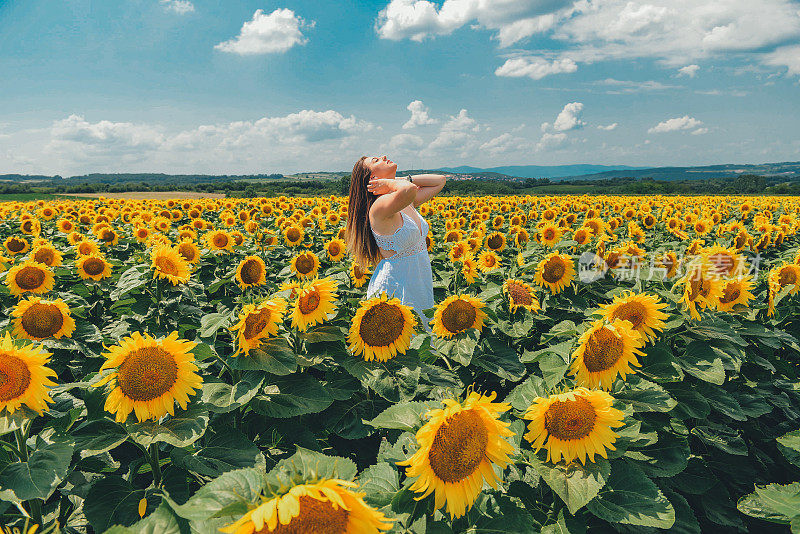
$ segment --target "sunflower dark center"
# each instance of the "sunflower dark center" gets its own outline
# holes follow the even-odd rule
[[[312,290],[303,295],[299,299],[298,306],[301,312],[305,315],[309,314],[313,312],[318,308],[321,301],[320,296],[317,290]]]
[[[784,286],[790,284],[795,284],[797,281],[797,274],[794,268],[785,268],[780,271],[779,278],[779,282],[780,286]]]
[[[178,269],[174,262],[171,258],[164,256],[160,256],[155,259],[156,267],[161,273],[174,276],[178,275]]]
[[[475,308],[471,303],[458,299],[449,304],[443,311],[441,319],[444,326],[447,330],[453,333],[459,333],[474,325],[477,313]]]
[[[18,253],[23,250],[24,250],[26,242],[20,239],[14,238],[8,241],[7,246],[8,250],[13,253]]]
[[[241,278],[244,284],[254,284],[258,283],[263,272],[261,265],[257,260],[249,259],[244,262],[241,271]]]
[[[550,240],[554,239],[555,235],[555,231],[551,228],[549,228],[545,230],[543,235],[544,235],[545,240]]]
[[[249,340],[258,337],[268,325],[271,317],[271,310],[268,308],[264,308],[255,313],[249,314],[245,319],[244,337]]]
[[[25,232],[31,232],[33,228],[33,224],[31,220],[27,220],[22,223],[22,230]]]
[[[145,347],[130,352],[118,369],[117,382],[124,395],[136,401],[148,401],[159,397],[171,389],[177,380],[178,367],[173,355],[159,347]]]
[[[543,266],[542,277],[545,281],[551,284],[554,284],[558,282],[563,278],[566,271],[566,267],[563,260],[557,257],[555,257],[548,260]]]
[[[484,459],[488,443],[488,433],[484,421],[475,410],[465,410],[454,415],[441,425],[434,438],[428,457],[432,471],[442,480],[449,483],[457,482],[474,473]]]
[[[340,252],[340,245],[337,243],[330,243],[329,246],[328,251],[331,256],[338,256]]]
[[[286,236],[290,240],[288,241],[294,242],[299,240],[300,238],[300,233],[298,229],[294,228],[290,228],[287,232]]]
[[[321,501],[306,495],[299,497],[299,515],[291,520],[286,526],[278,522],[276,529],[270,531],[266,525],[254,534],[344,534],[347,530],[349,519],[349,512],[341,507],[334,508],[330,501]]]
[[[354,274],[355,278],[359,279],[363,277],[364,276],[364,272],[359,265],[356,264],[353,269]]]
[[[366,311],[362,318],[359,330],[359,334],[362,340],[369,346],[373,347],[388,346],[400,338],[405,326],[405,319],[400,309],[395,305],[381,302],[374,305]]]
[[[601,372],[611,368],[622,357],[624,346],[624,342],[608,329],[604,327],[593,333],[589,338],[586,345],[583,358],[586,368],[591,372]]]
[[[60,330],[64,322],[64,318],[61,311],[56,305],[43,303],[39,302],[28,307],[21,317],[21,324],[26,333],[32,337],[39,338],[47,338],[52,336]]]
[[[191,261],[195,259],[196,255],[195,250],[191,245],[185,243],[178,246],[180,247],[178,249],[180,255],[184,257],[187,261]]]
[[[16,273],[15,280],[16,284],[23,290],[28,291],[40,288],[43,284],[46,278],[45,271],[40,268],[32,266],[26,266]]]
[[[614,310],[609,319],[613,322],[617,318],[630,321],[636,330],[645,320],[647,316],[647,310],[644,305],[639,302],[633,301],[621,305]]]
[[[104,262],[97,258],[89,258],[84,262],[83,267],[85,272],[89,275],[94,276],[98,275],[102,273],[105,267]]]
[[[532,298],[529,291],[525,287],[520,284],[516,283],[508,283],[508,290],[512,300],[515,305],[528,305],[532,304]]]
[[[719,299],[722,304],[728,304],[734,302],[740,298],[741,292],[741,288],[735,283],[730,283],[725,286],[723,291],[723,295]]]
[[[298,257],[295,263],[295,266],[298,272],[303,275],[306,275],[313,271],[315,263],[309,254],[303,254]]]
[[[496,236],[491,236],[487,241],[487,246],[491,249],[495,250],[500,248],[502,244],[502,237],[498,235],[494,235]]]
[[[229,238],[225,234],[219,233],[214,236],[213,241],[215,246],[219,248],[223,248],[227,246],[229,242]]]
[[[584,398],[575,396],[575,400],[557,401],[550,406],[545,414],[545,427],[549,435],[564,441],[582,439],[589,435],[593,429],[597,415],[594,406]]]
[[[31,373],[26,363],[18,357],[11,354],[0,353],[0,401],[7,401],[15,399],[21,396],[27,389],[31,381]]]

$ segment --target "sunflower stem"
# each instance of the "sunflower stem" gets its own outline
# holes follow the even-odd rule
[[[160,464],[158,444],[154,443],[149,446],[150,452],[148,459],[152,469],[153,474],[154,484],[157,488],[161,483],[161,469]]]
[[[27,443],[28,434],[32,425],[32,420],[27,429],[23,430],[24,426],[23,423],[23,428],[19,428],[14,431],[18,451],[20,459],[23,463],[28,462],[29,458],[27,446],[26,441]],[[26,501],[29,505],[31,518],[38,525],[43,526],[43,522],[41,506],[41,499],[33,499]]]

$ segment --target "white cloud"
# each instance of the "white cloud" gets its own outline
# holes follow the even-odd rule
[[[567,138],[567,135],[563,133],[544,133],[541,138],[536,147],[536,151],[541,151],[560,147],[564,144]]]
[[[436,35],[447,35],[470,22],[477,21],[472,27],[498,31],[497,37],[504,47],[533,34],[548,29],[554,22],[553,14],[571,5],[572,0],[445,0],[441,6],[427,0],[391,0],[389,4],[379,12],[375,25],[375,31],[381,38],[395,40],[408,39],[419,42]]]
[[[278,9],[267,15],[260,9],[256,10],[251,20],[244,23],[239,34],[236,38],[216,44],[215,49],[225,52],[243,55],[250,55],[285,52],[296,45],[303,45],[309,41],[301,32],[301,27],[306,26],[311,27],[315,26],[315,21],[307,23],[289,8]]]
[[[488,152],[492,156],[509,153],[517,151],[529,150],[533,148],[528,140],[521,137],[514,136],[509,133],[504,133],[484,143],[480,146],[480,150]]]
[[[420,100],[414,100],[406,107],[411,113],[411,118],[401,127],[404,129],[409,129],[418,126],[433,124],[438,122],[436,119],[430,118],[428,114],[429,110]]]
[[[104,120],[94,123],[87,122],[83,116],[73,114],[65,119],[55,121],[49,130],[53,140],[58,141],[92,146],[97,150],[109,150],[152,149],[158,147],[164,140],[164,135],[155,128],[149,125],[126,122],[115,122]]]
[[[530,77],[531,79],[538,80],[553,74],[566,73],[572,73],[577,71],[577,65],[571,58],[561,58],[550,61],[541,57],[519,57],[509,59],[501,66],[496,69],[495,75],[505,77]]]
[[[391,137],[387,145],[387,148],[392,151],[408,151],[417,150],[423,147],[425,141],[419,136],[411,134],[398,134]]]
[[[187,0],[160,0],[160,3],[168,10],[181,15],[196,11],[194,5],[191,1]]]
[[[687,115],[682,117],[669,119],[659,123],[655,126],[649,129],[647,133],[662,133],[693,129],[702,126],[703,122]]]
[[[628,94],[649,91],[656,91],[680,88],[682,86],[669,85],[659,82],[651,80],[647,81],[640,81],[620,80],[609,78],[594,83],[598,85],[613,87],[606,92],[609,94]]]
[[[617,128],[618,124],[619,123],[615,122],[613,123],[608,125],[602,126],[604,125],[599,125],[596,127],[600,130],[609,131],[611,131]]]
[[[774,51],[765,55],[763,62],[767,65],[779,67],[787,67],[787,75],[800,75],[800,45],[792,45],[778,48]]]
[[[679,76],[687,76],[693,78],[695,77],[697,73],[700,69],[699,65],[695,64],[691,64],[678,69]]]
[[[481,127],[473,118],[469,117],[466,109],[461,109],[458,115],[450,117],[442,126],[440,131],[437,136],[423,151],[425,155],[430,155],[438,153],[444,153],[449,150],[456,150],[459,157],[466,157],[477,147],[477,139],[474,134],[480,131]]]
[[[552,126],[554,130],[561,132],[573,130],[582,128],[586,123],[581,120],[581,116],[583,108],[583,104],[579,102],[573,102],[565,105],[561,112],[560,112]]]
[[[709,132],[709,129],[705,127],[703,127],[697,129],[690,133],[693,135],[701,135],[705,134]]]

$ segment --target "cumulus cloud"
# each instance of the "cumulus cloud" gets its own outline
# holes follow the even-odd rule
[[[395,40],[409,39],[420,42],[427,38],[437,35],[446,35],[473,21],[477,23],[474,27],[497,31],[496,37],[504,47],[536,33],[550,28],[555,21],[554,13],[567,8],[572,4],[572,0],[445,0],[441,6],[427,0],[391,0],[389,4],[379,12],[375,25],[375,31],[381,38]]]
[[[388,141],[388,149],[394,151],[408,151],[420,149],[424,144],[424,140],[419,136],[411,134],[396,134]]]
[[[188,0],[160,0],[160,3],[168,10],[181,15],[196,11],[192,2]]]
[[[477,147],[477,139],[475,134],[481,130],[481,126],[473,118],[469,117],[467,109],[461,109],[458,115],[450,117],[442,126],[436,138],[424,149],[424,154],[429,155],[438,153],[443,153],[449,150],[456,150],[459,157],[466,157]]]
[[[301,33],[301,27],[311,27],[315,26],[315,21],[307,23],[290,9],[285,8],[274,10],[271,14],[266,14],[260,9],[256,10],[251,20],[244,23],[238,36],[233,39],[216,44],[215,49],[225,52],[241,55],[253,55],[273,53],[283,53],[295,46],[305,44],[309,40]]]
[[[552,126],[555,131],[561,132],[579,129],[587,124],[581,119],[583,104],[579,102],[573,102],[565,105],[561,112],[560,112]]]
[[[544,133],[541,138],[536,147],[536,151],[542,151],[557,148],[562,146],[566,143],[567,135],[563,133]]]
[[[433,124],[439,122],[428,115],[429,109],[419,100],[414,100],[406,107],[411,113],[411,118],[401,127],[404,129],[409,129],[418,126]]]
[[[695,64],[691,64],[678,69],[679,76],[687,76],[693,78],[695,77],[697,73],[700,69],[699,65]]]
[[[765,55],[763,62],[767,65],[778,67],[787,67],[787,75],[800,75],[800,45],[792,45],[778,48],[774,51]]]
[[[709,132],[709,129],[705,127],[703,127],[697,129],[690,133],[693,135],[701,135],[705,134]]]
[[[685,116],[676,118],[672,118],[659,123],[655,126],[649,129],[647,133],[662,133],[686,130],[689,130],[701,126],[703,122],[687,115]]]
[[[615,122],[614,123],[607,125],[599,125],[596,127],[600,130],[609,131],[611,131],[617,128],[618,124],[619,123]]]
[[[144,124],[136,124],[128,122],[115,122],[104,120],[94,123],[87,122],[83,116],[73,114],[64,119],[55,121],[50,128],[50,133],[54,141],[80,144],[91,146],[98,150],[154,149],[164,142],[164,135],[155,127]]]
[[[527,139],[513,135],[509,133],[504,133],[480,145],[480,150],[487,152],[492,156],[496,156],[523,150],[528,150],[532,148],[530,143]]]
[[[572,73],[578,70],[577,64],[569,58],[561,58],[550,61],[541,57],[518,57],[509,59],[501,66],[496,69],[495,75],[505,77],[528,77],[535,80],[538,80],[553,74],[566,73]]]

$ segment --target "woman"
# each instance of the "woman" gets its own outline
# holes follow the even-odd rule
[[[383,292],[400,299],[402,303],[411,306],[417,312],[426,331],[431,332],[430,319],[422,311],[434,307],[431,266],[425,239],[429,226],[415,208],[434,196],[445,186],[445,175],[425,174],[396,178],[397,165],[385,156],[363,156],[355,163],[351,176],[346,233],[348,251],[361,266],[376,265],[367,289],[367,298],[378,296]]]

